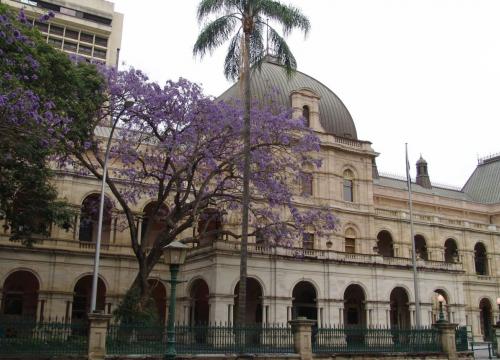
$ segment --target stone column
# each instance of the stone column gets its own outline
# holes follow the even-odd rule
[[[455,336],[455,330],[458,324],[455,324],[445,321],[441,323],[438,322],[432,325],[440,331],[441,335],[441,341],[443,350],[448,356],[448,360],[457,360],[458,358],[456,347]]]
[[[88,350],[88,360],[104,360],[106,353],[106,341],[107,329],[112,315],[97,313],[88,313],[89,327]]]
[[[309,320],[304,317],[298,317],[297,319],[289,321],[292,328],[293,335],[294,341],[294,346],[295,352],[299,354],[301,360],[312,360],[312,346],[311,339],[312,327],[316,321],[312,320]]]

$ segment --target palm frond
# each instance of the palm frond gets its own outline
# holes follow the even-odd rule
[[[284,67],[289,78],[293,73],[297,65],[296,60],[287,44],[283,38],[279,35],[273,27],[269,26],[269,35],[270,49],[273,54]]]
[[[242,13],[241,0],[202,0],[198,6],[197,13],[197,17],[199,22],[201,22],[207,17],[211,15],[215,15],[219,14],[223,12],[235,12]]]
[[[311,25],[308,18],[297,8],[289,5],[285,5],[275,0],[259,0],[258,3],[260,14],[282,25],[284,36],[288,35],[293,29],[300,29],[307,35]]]
[[[263,30],[264,30],[262,22],[255,22],[253,31],[250,35],[250,48],[249,55],[250,65],[253,66],[258,65],[259,59],[263,58],[265,51],[263,41]]]
[[[217,19],[207,24],[200,33],[193,48],[193,54],[202,57],[208,52],[212,52],[216,48],[229,39],[234,30],[238,19],[231,15],[227,15]]]
[[[241,51],[241,27],[230,41],[227,53],[225,58],[224,65],[224,73],[225,77],[229,80],[236,80],[239,76],[240,67]]]
[[[210,15],[219,13],[223,10],[225,6],[224,7],[225,0],[202,0],[198,6],[197,13],[197,17],[200,22],[206,17]]]

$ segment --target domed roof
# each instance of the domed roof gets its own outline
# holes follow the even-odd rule
[[[262,100],[273,88],[278,90],[277,100],[282,106],[291,107],[290,93],[295,90],[308,89],[313,90],[320,98],[319,104],[320,122],[323,128],[327,132],[342,137],[357,139],[357,132],[352,117],[343,102],[327,87],[317,80],[299,71],[295,71],[291,78],[288,78],[282,66],[272,60],[268,57],[262,64],[260,71],[257,69],[252,69],[251,84],[252,97]],[[227,90],[219,96],[219,99],[240,98],[240,87],[238,81]]]

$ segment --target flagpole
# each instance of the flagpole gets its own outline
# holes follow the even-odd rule
[[[408,191],[409,202],[410,220],[410,226],[412,249],[412,254],[413,274],[414,282],[415,304],[416,327],[420,328],[421,326],[420,299],[416,259],[416,250],[414,232],[413,216],[412,195],[411,185],[410,168],[408,158],[408,148],[407,143],[405,143],[406,163],[406,171]]]

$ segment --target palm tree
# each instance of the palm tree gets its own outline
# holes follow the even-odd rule
[[[224,65],[224,74],[228,80],[240,79],[243,88],[244,112],[243,140],[244,152],[242,207],[241,254],[237,323],[244,324],[246,316],[246,295],[247,261],[249,188],[250,160],[250,107],[251,101],[250,78],[250,70],[252,66],[259,67],[266,54],[263,41],[264,30],[267,30],[267,50],[273,54],[284,67],[287,74],[291,75],[296,67],[296,61],[287,44],[277,31],[264,20],[266,18],[282,26],[284,35],[288,35],[293,29],[301,29],[306,35],[310,27],[310,22],[297,8],[272,0],[202,0],[198,6],[197,17],[200,22],[207,21],[197,39],[193,49],[194,55],[204,56],[207,52],[211,52],[229,39],[229,46]],[[206,20],[213,15],[217,17],[212,21]]]

